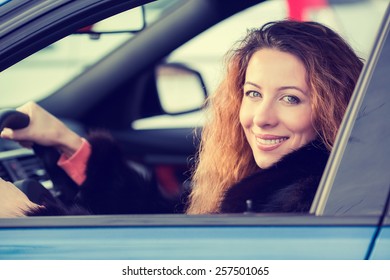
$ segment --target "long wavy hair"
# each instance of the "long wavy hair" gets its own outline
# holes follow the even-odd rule
[[[239,42],[237,47],[231,49],[226,56],[226,72],[224,78],[214,94],[207,99],[207,120],[202,132],[199,151],[196,157],[196,167],[192,178],[193,188],[191,193],[187,210],[187,214],[199,214],[218,213],[221,200],[224,194],[231,186],[258,169],[240,123],[239,114],[243,93],[243,88],[247,66],[251,57],[256,51],[266,48],[277,50],[295,55],[304,65],[306,69],[311,103],[313,111],[313,126],[318,136],[330,152],[339,127],[363,65],[361,60],[347,43],[336,33],[322,24],[311,22],[300,22],[289,20],[266,23],[261,29],[249,30],[247,36]]]

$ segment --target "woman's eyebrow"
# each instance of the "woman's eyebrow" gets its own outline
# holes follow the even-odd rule
[[[280,90],[286,90],[291,89],[299,91],[305,95],[307,95],[307,93],[302,89],[298,87],[294,86],[284,86],[277,89]]]
[[[304,90],[299,87],[295,86],[283,86],[278,88],[278,91],[291,89],[299,91],[305,95],[307,95],[307,94]],[[255,83],[248,81],[244,83],[244,87],[246,85],[250,85],[255,87],[259,89],[261,89],[263,88],[259,85]]]
[[[249,85],[251,85],[260,89],[261,89],[261,86],[258,85],[252,82],[248,81],[247,80],[244,84],[244,86],[248,84]]]

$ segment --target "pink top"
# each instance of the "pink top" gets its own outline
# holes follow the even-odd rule
[[[86,169],[87,163],[91,153],[91,146],[86,139],[82,138],[82,146],[70,157],[65,156],[67,155],[62,154],[57,163],[71,178],[74,182],[80,186],[86,179]]]

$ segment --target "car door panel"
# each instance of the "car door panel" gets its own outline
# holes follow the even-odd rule
[[[370,257],[370,259],[377,260],[386,260],[390,259],[390,218],[386,223],[381,229],[375,243],[375,246],[372,253]]]
[[[319,221],[318,217],[302,216],[277,216],[271,217],[266,215],[254,217],[239,216],[223,217],[184,217],[165,216],[137,218],[113,217],[108,218],[100,217],[89,218],[90,226],[87,218],[83,219],[84,226],[74,226],[30,227],[26,224],[26,228],[12,228],[11,224],[0,231],[0,255],[2,259],[74,259],[76,255],[78,259],[266,259],[364,259],[376,230],[376,222],[371,219],[323,219]],[[53,219],[38,218],[37,222],[48,225]],[[98,219],[102,222],[110,221],[111,225],[97,226]]]

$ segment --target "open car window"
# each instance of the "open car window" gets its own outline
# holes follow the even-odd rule
[[[367,44],[359,49],[368,60],[340,132],[338,143],[334,149],[314,205],[309,214],[259,213],[208,215],[115,215],[93,216],[37,217],[10,219],[0,219],[0,259],[75,259],[144,259],[356,259],[389,258],[388,231],[383,234],[383,242],[375,243],[377,236],[381,237],[381,227],[389,224],[389,218],[382,219],[389,202],[389,150],[386,144],[390,132],[387,120],[389,79],[389,20],[388,1],[359,1],[353,1],[350,11],[343,0],[332,13],[327,6],[325,12],[317,9],[310,11],[318,20],[330,14],[336,24],[335,15],[344,11],[349,19],[347,23],[352,23],[350,12],[359,18],[356,32],[373,36],[364,40]],[[72,109],[65,112],[67,117],[80,114],[82,107],[100,93],[99,88],[118,84],[115,77],[123,75],[124,81],[129,79],[124,73],[138,70],[141,74],[132,76],[123,86],[114,87],[115,96],[120,97],[116,103],[109,99],[103,99],[103,106],[95,108],[89,117],[75,119],[93,125],[99,119],[113,124],[113,134],[127,149],[129,156],[136,156],[163,174],[170,180],[184,164],[186,170],[179,172],[181,177],[187,171],[188,152],[177,139],[185,138],[193,147],[193,142],[186,130],[158,128],[145,124],[135,135],[131,129],[130,117],[120,110],[127,105],[132,106],[139,96],[129,94],[139,88],[148,87],[152,70],[147,71],[148,66],[157,66],[161,61],[148,60],[149,56],[141,57],[131,68],[127,64],[112,76],[101,80],[94,80],[93,87],[82,87],[93,77],[107,76],[107,69],[116,69],[112,61],[119,63],[127,58],[123,55],[123,49],[129,46],[141,34],[149,34],[148,41],[155,37],[173,35],[168,32],[162,34],[158,28],[156,33],[139,33],[117,50],[120,55],[106,64],[92,64],[90,69],[101,72],[96,76],[85,75],[65,90],[68,95],[61,100],[58,110]],[[182,47],[171,49],[164,58],[169,62],[186,64],[203,75],[218,78],[218,70],[213,74],[202,72],[203,62],[219,63],[224,59],[219,47],[205,43],[206,47],[199,47],[201,37],[215,39],[215,35],[207,35],[207,30]],[[8,145],[1,153],[0,177],[10,173],[18,175],[18,158],[27,159],[24,166],[31,167],[37,159],[31,151]],[[225,1],[190,0],[186,1],[199,9],[187,9],[204,15],[209,7]],[[260,4],[241,13],[257,23],[256,17],[263,18]],[[168,45],[154,43],[140,49],[130,49],[129,53],[150,48],[157,52]],[[224,24],[231,28],[231,20],[227,19],[214,27],[210,34],[224,30]],[[109,116],[101,108],[112,105],[117,110],[113,116]],[[199,57],[193,51],[212,49],[212,54]],[[271,1],[263,4],[272,9],[284,1]],[[44,169],[33,169],[33,176],[45,176]],[[377,21],[362,14],[375,10]],[[205,83],[207,87],[213,88],[213,80]],[[193,123],[185,122],[183,126],[193,128]],[[282,5],[281,15],[285,15],[286,6]],[[368,23],[376,22],[367,32]],[[48,177],[41,177],[49,187]],[[384,14],[386,19],[381,23],[380,19]],[[68,107],[68,102],[74,101],[73,106]],[[146,138],[138,137],[145,132]],[[43,52],[51,52],[49,47]],[[23,79],[16,77],[17,83]],[[85,93],[85,98],[77,99]],[[238,30],[246,29],[241,26]]]

